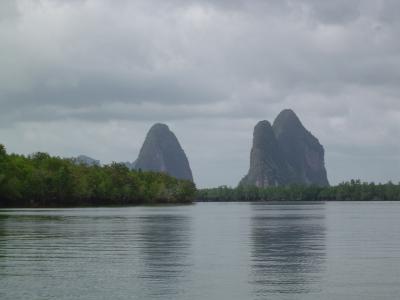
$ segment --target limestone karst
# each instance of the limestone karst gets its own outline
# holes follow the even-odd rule
[[[254,185],[259,187],[289,185],[290,184],[298,184],[326,186],[329,185],[324,160],[324,148],[319,142],[303,125],[295,113],[291,110],[287,109],[282,111],[274,121],[273,126],[267,121],[261,121],[255,126],[253,138],[253,144],[250,156],[250,166],[248,174],[241,180],[240,185]]]
[[[164,172],[179,179],[193,180],[192,172],[186,155],[174,133],[164,124],[157,123],[151,127],[146,137],[141,149],[138,157],[135,163],[135,169],[139,169],[146,171]]]

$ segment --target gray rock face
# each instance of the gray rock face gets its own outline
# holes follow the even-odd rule
[[[294,173],[286,161],[283,150],[280,147],[276,138],[271,124],[267,121],[261,121],[254,127],[253,144],[250,157],[250,166],[248,174],[244,177],[240,183],[240,185],[254,185],[260,187],[286,185],[294,182]]]
[[[146,171],[164,172],[179,179],[184,179],[193,181],[192,173],[190,168],[189,163],[184,151],[180,145],[176,137],[173,132],[169,130],[168,126],[163,124],[156,124],[151,127],[148,133],[139,154],[134,167],[141,170]]]
[[[268,121],[262,121],[257,124],[254,130],[253,143],[250,158],[250,166],[248,174],[243,178],[239,185],[253,185],[258,187],[277,186],[293,184],[302,184],[309,185],[313,184],[321,186],[329,185],[324,162],[324,149],[317,139],[308,131],[304,127],[295,113],[291,110],[284,110],[278,115],[272,127]]]
[[[276,118],[273,125],[274,132],[280,146],[283,150],[285,154],[286,160],[296,173],[298,183],[306,184],[308,185],[313,184],[321,186],[325,186],[329,185],[324,159],[324,148],[319,142],[317,138],[312,135],[303,125],[295,113],[291,110],[284,110]]]

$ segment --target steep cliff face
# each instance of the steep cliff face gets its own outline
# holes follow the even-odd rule
[[[324,160],[324,148],[319,142],[302,124],[298,117],[292,110],[283,110],[275,120],[272,127],[268,121],[262,121],[257,124],[254,130],[253,140],[253,144],[250,157],[250,167],[248,173],[239,184],[242,185],[253,185],[259,187],[287,185],[290,184],[297,184],[326,186],[329,185]]]
[[[290,167],[285,160],[284,152],[280,147],[270,123],[267,121],[261,121],[255,126],[253,136],[253,144],[250,157],[250,166],[248,174],[241,180],[240,185],[253,185],[260,187],[286,185],[294,182],[294,174]]]
[[[147,135],[134,166],[136,169],[140,169],[147,171],[164,172],[179,179],[185,179],[193,181],[192,173],[190,168],[189,163],[184,151],[180,145],[179,142],[173,132],[169,130],[168,126],[164,124],[156,124],[152,126]]]
[[[312,135],[303,125],[295,113],[291,110],[284,110],[276,118],[273,125],[273,129],[277,140],[281,148],[284,152],[285,158],[288,163],[293,169],[295,171],[298,183],[303,184],[315,184],[321,186],[325,186],[329,185],[324,159],[324,148],[319,142],[317,138]]]

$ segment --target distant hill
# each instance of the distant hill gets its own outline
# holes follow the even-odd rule
[[[72,161],[76,163],[77,164],[83,164],[89,166],[100,166],[100,161],[92,158],[85,155],[79,155],[78,157],[72,158]]]

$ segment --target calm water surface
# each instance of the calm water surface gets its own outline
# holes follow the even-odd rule
[[[334,203],[285,203],[277,204],[243,203],[201,203],[189,206],[159,207],[0,210],[0,299],[219,299],[390,299],[400,299],[400,203],[390,202],[338,202]]]

